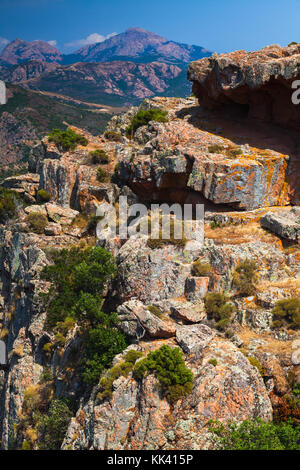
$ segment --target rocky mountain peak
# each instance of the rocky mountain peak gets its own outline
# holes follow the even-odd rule
[[[21,39],[16,39],[7,45],[2,52],[0,59],[10,65],[14,65],[30,60],[39,60],[43,62],[57,62],[61,61],[62,55],[56,48],[44,41],[38,40],[32,42],[28,42]]]

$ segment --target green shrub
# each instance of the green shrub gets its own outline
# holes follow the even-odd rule
[[[163,316],[163,314],[159,308],[152,305],[149,305],[147,308],[148,311],[154,315],[161,319]]]
[[[219,364],[218,363],[216,359],[214,358],[211,359],[207,362],[215,367]]]
[[[218,154],[223,152],[224,150],[224,146],[219,144],[213,144],[208,147],[208,152],[214,154]]]
[[[55,399],[51,403],[48,411],[40,420],[38,428],[39,430],[39,450],[59,450],[64,439],[72,414],[67,404],[63,400]]]
[[[222,293],[208,293],[205,297],[205,305],[206,311],[208,315],[208,318],[215,320],[216,324],[216,328],[221,330],[225,330],[230,323],[232,315],[235,310],[234,306],[229,302],[230,299]]]
[[[168,345],[164,345],[155,351],[149,353],[147,357],[139,361],[134,368],[134,375],[137,380],[142,380],[145,374],[149,374],[153,373],[159,381],[162,392],[165,393],[169,401],[173,403],[182,397],[192,392],[193,380],[194,379],[192,371],[186,367],[182,351],[178,348],[172,348]]]
[[[300,44],[294,41],[293,41],[289,43],[288,46],[289,47],[293,45],[297,45]]]
[[[216,435],[217,441],[217,448],[223,450],[300,450],[300,444],[299,440],[300,430],[300,425],[294,426],[289,422],[276,424],[271,422],[267,423],[259,419],[253,421],[247,420],[240,424],[229,422],[226,426],[218,422],[210,422],[210,431]]]
[[[108,164],[109,162],[109,156],[105,151],[101,149],[99,149],[89,152],[90,157],[91,157],[93,165],[94,164]]]
[[[73,248],[56,251],[52,254],[53,260],[53,264],[44,268],[41,274],[41,278],[51,282],[52,286],[48,294],[44,296],[47,306],[47,327],[53,329],[58,322],[64,321],[70,314],[77,303],[81,299],[82,293],[89,293],[101,297],[105,286],[108,280],[112,278],[116,269],[112,256],[101,247],[87,248],[83,250],[74,246]]]
[[[103,399],[112,397],[113,389],[113,384],[115,380],[122,376],[127,377],[132,370],[137,360],[143,356],[143,353],[133,350],[129,350],[126,354],[123,361],[115,366],[107,372],[106,376],[101,378],[100,383],[101,388],[102,386],[102,392],[98,394],[98,398]]]
[[[70,128],[65,131],[62,131],[58,129],[53,129],[48,137],[49,142],[54,142],[58,149],[65,151],[72,151],[76,149],[77,145],[87,146],[88,140],[83,136],[75,132]]]
[[[257,358],[249,356],[247,357],[251,365],[257,368],[261,376],[265,376],[265,371],[262,366],[260,362]]]
[[[120,133],[113,131],[105,131],[104,136],[107,140],[115,142],[121,142],[122,136]]]
[[[16,216],[17,209],[18,207],[21,203],[19,195],[15,192],[1,187],[0,190],[0,223],[5,223],[8,219],[13,218]]]
[[[283,326],[290,326],[291,328],[300,329],[300,298],[289,298],[287,299],[283,299],[276,302],[275,306],[272,311],[273,315],[273,328],[279,328]]]
[[[83,368],[82,373],[82,377],[85,383],[92,385],[96,384],[104,370],[111,366],[111,364],[115,356],[123,351],[127,346],[127,344],[123,334],[119,330],[104,325],[100,325],[95,328],[86,331],[84,340],[85,342],[85,351],[82,363]]]
[[[256,263],[252,260],[246,259],[246,260],[238,264],[235,270],[233,277],[233,284],[241,296],[245,297],[254,295],[256,291],[256,286],[258,279],[257,270],[258,272],[258,267]]]
[[[46,216],[45,215],[38,212],[31,212],[25,217],[25,221],[31,231],[37,234],[43,234],[45,229],[48,224],[48,220]]]
[[[39,202],[45,203],[50,201],[51,199],[51,194],[47,191],[42,189],[37,192],[37,198]]]
[[[132,118],[129,126],[127,127],[126,132],[127,137],[132,138],[138,128],[147,125],[150,121],[163,122],[168,122],[167,116],[167,112],[160,109],[151,109],[147,110],[141,110]]]
[[[210,265],[206,263],[202,263],[202,261],[200,260],[198,260],[194,262],[192,268],[192,275],[198,277],[207,276],[211,271],[211,267]]]
[[[229,146],[231,147],[227,147],[227,149],[225,151],[225,155],[229,157],[230,158],[236,158],[238,156],[243,154],[243,152],[241,148],[234,146]]]
[[[98,182],[102,183],[107,181],[108,180],[108,176],[106,172],[100,167],[97,170],[97,178]]]
[[[66,249],[53,253],[53,265],[45,267],[42,273],[42,278],[52,283],[49,293],[44,296],[47,303],[47,327],[57,332],[55,337],[58,344],[63,344],[68,327],[76,320],[82,328],[83,350],[81,364],[81,375],[85,383],[91,385],[96,384],[103,371],[110,366],[114,357],[125,349],[127,345],[124,335],[116,329],[117,315],[113,313],[107,314],[101,311],[102,301],[101,297],[107,283],[115,273],[115,266],[112,256],[101,247],[90,247],[84,250],[77,248]]]

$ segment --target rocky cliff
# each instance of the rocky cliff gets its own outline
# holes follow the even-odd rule
[[[39,407],[45,398],[72,400],[72,416],[61,443],[62,449],[215,449],[217,444],[209,426],[209,420],[217,420],[225,424],[231,419],[240,423],[248,419],[299,419],[299,405],[294,394],[300,385],[299,328],[290,324],[274,327],[274,307],[278,300],[300,298],[299,208],[290,206],[289,156],[287,147],[255,145],[256,132],[248,142],[238,141],[229,123],[238,122],[236,133],[248,123],[231,114],[220,129],[220,115],[207,115],[194,99],[156,98],[144,101],[139,111],[158,109],[165,112],[164,122],[149,121],[128,136],[128,126],[139,109],[133,108],[123,115],[112,117],[104,135],[94,137],[75,128],[89,140],[87,146],[64,152],[46,138],[31,149],[28,175],[6,179],[4,187],[18,192],[28,203],[20,207],[16,219],[1,228],[1,337],[8,344],[9,368],[0,372],[0,424],[3,448],[39,448],[39,437],[28,414],[30,400],[38,399]],[[162,391],[155,375],[149,374],[139,381],[131,369],[112,379],[110,393],[105,396],[102,381],[91,390],[86,389],[78,372],[82,340],[81,325],[70,323],[62,338],[46,326],[48,313],[41,295],[49,290],[49,282],[41,279],[42,267],[53,264],[53,250],[74,246],[100,245],[114,254],[117,268],[115,279],[107,286],[103,310],[117,312],[119,330],[125,334],[130,346],[113,360],[112,366],[121,367],[127,352],[134,349],[144,357],[164,345],[179,347],[187,366],[194,374],[191,392],[172,403]],[[88,222],[99,206],[109,212],[118,207],[119,195],[128,197],[128,203],[143,202],[147,204],[146,222],[151,214],[151,202],[203,203],[206,210],[204,219],[184,243],[150,243],[148,236],[138,231],[128,239],[111,235],[107,226],[96,232]],[[226,293],[227,323],[222,326],[209,307],[206,294]],[[241,262],[255,262],[254,291],[244,290],[239,277]],[[98,165],[91,158],[95,149],[105,152],[107,158],[101,166],[107,178],[99,182]],[[45,223],[39,234],[33,233],[27,215],[39,212]],[[47,191],[52,198],[47,202],[39,200],[38,190]],[[111,372],[106,370],[102,378],[106,380]]]

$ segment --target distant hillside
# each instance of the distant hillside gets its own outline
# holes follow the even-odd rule
[[[191,93],[191,87],[186,78],[186,71],[177,66],[157,62],[145,64],[137,64],[130,62],[122,62],[116,61],[107,63],[79,63],[68,66],[60,66],[53,64],[44,64],[37,62],[30,62],[9,68],[0,72],[0,77],[7,82],[18,83],[26,88],[41,90],[57,93],[85,101],[114,106],[135,104],[147,97],[156,95],[175,96],[187,95]]]
[[[0,56],[0,63],[7,66],[12,65],[19,64],[31,60],[38,60],[42,62],[60,62],[62,59],[62,55],[57,49],[46,42],[40,41],[27,42],[20,39],[16,39],[7,45],[2,52]]]
[[[73,98],[90,102],[115,106],[128,106],[139,103],[145,98],[157,95],[185,97],[191,93],[191,87],[186,78],[188,64],[192,61],[211,55],[212,53],[201,47],[177,43],[166,39],[158,35],[139,28],[132,28],[124,32],[112,37],[101,43],[92,44],[81,49],[72,54],[64,56],[56,49],[43,41],[36,41],[29,43],[18,39],[7,45],[0,57],[0,79],[10,83],[18,84],[28,89],[41,90],[65,95]]]
[[[0,177],[4,174],[14,173],[25,166],[28,157],[29,147],[37,140],[45,135],[54,128],[67,128],[66,123],[85,129],[95,135],[101,134],[111,116],[110,114],[89,109],[74,103],[64,103],[32,91],[26,90],[14,85],[8,85],[8,103],[4,106],[0,106]]]

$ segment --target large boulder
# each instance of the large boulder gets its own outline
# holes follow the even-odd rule
[[[137,300],[131,300],[126,302],[119,307],[117,311],[120,321],[117,326],[130,338],[136,340],[154,338],[167,338],[175,336],[176,328],[176,323],[161,313],[159,309],[151,308],[151,306],[148,308],[141,302]]]
[[[294,241],[300,240],[300,207],[294,207],[289,210],[280,209],[275,212],[271,212],[264,215],[260,220],[262,227],[267,229],[273,232],[283,238]]]

